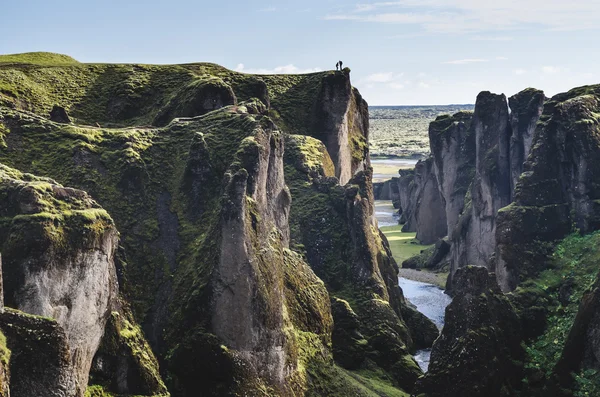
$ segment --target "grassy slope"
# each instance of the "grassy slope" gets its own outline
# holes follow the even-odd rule
[[[540,274],[538,278],[525,282],[513,293],[517,300],[529,296],[538,296],[548,302],[547,307],[549,311],[546,327],[543,334],[528,344],[526,348],[528,355],[525,367],[534,372],[539,372],[549,379],[559,358],[565,342],[578,310],[582,296],[592,285],[598,273],[598,263],[600,263],[600,231],[589,235],[574,234],[567,237],[555,248],[549,268]],[[579,397],[600,395],[600,374],[594,370],[587,370],[576,374],[574,396]],[[567,301],[559,299],[561,287],[568,284],[573,287]]]
[[[402,225],[392,226],[381,227],[382,231],[389,241],[394,258],[399,265],[405,260],[409,258],[420,254],[422,250],[428,249],[432,245],[421,245],[418,240],[415,239],[416,233],[412,232],[401,232]]]

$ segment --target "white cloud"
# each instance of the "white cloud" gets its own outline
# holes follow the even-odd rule
[[[421,89],[422,88],[426,89],[431,87],[431,85],[427,83],[423,82],[419,82],[418,85]]]
[[[488,62],[488,60],[486,59],[482,59],[476,58],[478,59],[464,59],[442,62],[442,64],[446,64],[461,65],[473,63],[479,63]]]
[[[350,20],[368,22],[404,24],[418,24],[423,31],[441,33],[466,33],[504,31],[521,29],[525,27],[533,27],[539,29],[564,31],[569,30],[599,29],[597,22],[600,17],[600,0],[575,0],[568,2],[561,0],[508,0],[498,1],[476,0],[399,0],[401,1],[364,3],[354,6],[339,14],[324,16],[328,20]],[[475,36],[473,40],[486,40],[503,41],[513,38],[502,37]]]
[[[515,39],[513,37],[503,36],[474,36],[469,39],[469,40],[474,41],[495,41],[499,42],[506,41],[511,41]]]
[[[527,73],[527,71],[523,69],[516,69],[512,72],[516,75],[523,75]]]
[[[503,56],[498,56],[494,59],[503,61],[508,60],[508,58]]]
[[[246,69],[244,64],[241,63],[236,66],[235,71],[243,73],[252,74],[300,74],[313,73],[322,71],[322,69],[318,67],[305,69],[299,68],[292,64],[282,66],[278,66],[272,69],[260,68],[252,68]]]
[[[398,79],[401,78],[403,74],[395,74],[392,72],[386,72],[384,73],[375,73],[367,76],[364,80],[369,83],[387,83]]]
[[[269,7],[268,7],[258,10],[261,12],[273,12],[277,10],[277,8],[273,6]]]
[[[404,88],[405,86],[404,84],[398,83],[392,83],[388,85],[390,86],[389,87],[396,90],[400,90]]]
[[[556,74],[560,72],[561,70],[561,68],[553,66],[543,66],[542,68],[542,72],[545,74]]]

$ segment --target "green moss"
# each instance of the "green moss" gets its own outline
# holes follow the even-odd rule
[[[6,369],[10,360],[11,352],[9,348],[7,346],[6,336],[0,331],[0,362]]]
[[[573,234],[567,237],[557,245],[552,256],[549,268],[541,273],[538,278],[532,280],[518,288],[514,293],[518,297],[526,295],[528,290],[534,290],[536,294],[541,294],[548,302],[547,324],[542,334],[526,347],[528,358],[525,368],[542,371],[548,378],[552,377],[552,372],[560,356],[569,332],[579,308],[579,304],[584,293],[594,282],[598,271],[597,264],[600,260],[600,231],[587,235]],[[560,297],[561,289],[565,285],[571,292],[566,296]],[[583,375],[582,382],[587,378]]]
[[[7,63],[17,63],[41,65],[49,65],[56,66],[60,65],[77,64],[77,61],[71,57],[66,55],[47,52],[31,52],[27,53],[13,54],[4,55],[0,55],[0,64]]]

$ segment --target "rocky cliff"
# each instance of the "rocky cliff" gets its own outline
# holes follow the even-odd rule
[[[520,280],[536,274],[545,267],[545,258],[553,242],[565,236],[574,228],[582,233],[598,229],[598,195],[597,182],[599,173],[597,160],[599,153],[598,128],[599,91],[597,85],[575,89],[554,97],[544,105],[544,111],[535,131],[530,154],[516,187],[514,203],[501,211],[499,215],[497,236],[498,246],[498,272],[501,276],[500,281],[504,289],[513,289]]]
[[[84,190],[110,212],[122,237],[115,261],[124,298],[108,307],[104,318],[109,320],[92,366],[90,393],[100,394],[105,390],[126,394],[165,393],[152,353],[145,355],[144,333],[157,356],[170,393],[177,396],[210,395],[347,395],[374,396],[382,390],[410,389],[421,372],[410,354],[416,346],[433,342],[415,324],[427,324],[426,319],[406,306],[397,282],[397,268],[373,218],[373,197],[367,145],[368,125],[367,104],[350,84],[349,70],[294,76],[252,76],[235,73],[210,63],[166,66],[69,64],[52,66],[0,65],[0,80],[10,89],[0,93],[1,161],[18,169],[43,175]],[[348,329],[356,354],[349,363],[341,356],[340,325],[354,314],[358,317],[359,331]],[[57,122],[46,117],[57,104],[69,116]],[[333,318],[330,297],[348,301],[334,307]],[[142,330],[134,324],[133,318],[141,320]],[[335,242],[328,251],[327,240]]]
[[[0,194],[2,198],[0,240],[3,256],[2,266],[5,289],[6,305],[29,314],[54,319],[55,323],[46,320],[37,322],[16,312],[5,316],[2,328],[7,334],[9,345],[19,344],[21,349],[33,349],[31,339],[23,339],[29,331],[57,339],[56,349],[62,349],[63,357],[50,357],[56,352],[49,352],[48,360],[67,359],[69,364],[60,364],[58,379],[37,380],[26,372],[29,356],[20,350],[12,356],[18,361],[8,363],[13,375],[10,382],[13,396],[37,394],[31,390],[48,388],[53,393],[83,396],[88,384],[88,377],[93,359],[104,335],[107,321],[118,297],[117,273],[114,261],[118,240],[118,233],[108,213],[83,191],[64,187],[49,178],[40,178],[0,165]],[[61,382],[55,391],[49,382]]]
[[[519,320],[508,299],[504,297],[493,275],[489,275],[485,268],[469,266],[458,270],[455,277],[455,287],[458,292],[446,310],[445,324],[432,349],[429,371],[417,384],[417,393],[432,397],[439,396],[514,396],[520,385],[524,352],[521,346],[521,333]]]
[[[408,232],[416,232],[416,238],[423,244],[432,244],[447,234],[446,215],[443,201],[439,191],[437,178],[434,172],[434,162],[432,158],[428,158],[417,163],[413,172],[407,173],[401,177],[398,183],[400,207],[402,216],[401,221],[404,225],[401,231]]]

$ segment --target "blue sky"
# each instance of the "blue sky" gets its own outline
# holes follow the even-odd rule
[[[484,90],[511,95],[528,86],[539,88],[551,95],[579,85],[600,83],[600,0],[431,0],[367,1],[308,0],[302,1],[209,1],[174,0],[166,1],[4,0],[1,8],[4,16],[0,29],[0,53],[50,51],[68,54],[83,62],[166,63],[210,61],[244,72],[304,72],[334,68],[338,58],[352,69],[352,81],[371,105],[473,103],[478,92]]]

